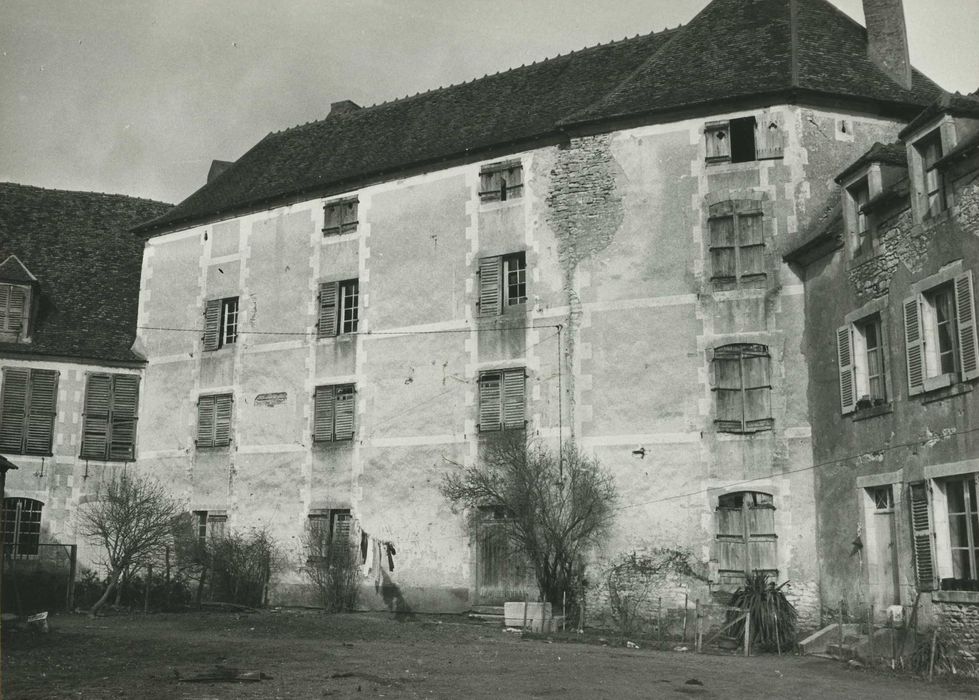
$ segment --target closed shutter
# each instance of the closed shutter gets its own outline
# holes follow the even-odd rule
[[[3,384],[0,396],[0,452],[20,454],[23,450],[27,412],[27,395],[30,370],[7,368],[3,370]]]
[[[502,378],[500,372],[485,373],[480,377],[479,388],[479,432],[500,430],[502,426],[502,417],[501,388]]]
[[[752,503],[746,508],[746,526],[748,553],[748,563],[752,572],[764,572],[773,576],[777,575],[778,566],[777,559],[777,539],[774,516],[775,510],[772,505]],[[749,501],[747,494],[745,501]]]
[[[479,275],[479,303],[478,316],[483,317],[496,316],[501,313],[501,299],[502,295],[501,282],[501,256],[485,257],[480,260]]]
[[[58,372],[51,370],[33,370],[31,373],[29,391],[29,414],[27,422],[26,447],[26,454],[45,455],[51,455],[54,426],[56,415]]]
[[[724,506],[719,506],[716,510],[716,556],[722,584],[742,581],[745,573],[748,569],[747,556],[747,549],[744,532],[744,510],[740,507],[736,508]]]
[[[734,217],[729,216],[709,218],[710,241],[712,269],[711,271],[712,279],[733,279],[737,276],[736,253],[735,247],[736,243]]]
[[[503,376],[503,427],[507,429],[521,429],[525,427],[525,378],[524,369],[506,371]]]
[[[205,320],[203,342],[203,350],[210,351],[217,350],[220,346],[220,334],[222,302],[220,299],[215,299],[206,301],[204,317],[205,315]]]
[[[214,447],[214,401],[216,397],[212,396],[201,396],[197,401],[197,447]]]
[[[214,420],[214,446],[225,446],[230,445],[231,439],[232,395],[220,395],[215,397]]]
[[[977,339],[972,271],[966,271],[955,278],[955,291],[960,364],[962,380],[966,381],[979,377],[979,347]]]
[[[339,386],[335,388],[335,417],[334,440],[347,440],[353,438],[354,431],[355,395],[353,386]]]
[[[783,115],[779,112],[763,114],[757,123],[756,132],[756,152],[758,160],[767,159],[782,158],[784,150],[785,132],[783,124]]]
[[[930,591],[936,589],[936,578],[934,564],[934,542],[932,533],[928,486],[926,482],[920,482],[910,485],[909,492],[915,571],[917,584],[920,591]]]
[[[739,254],[739,268],[738,273],[740,277],[761,276],[766,274],[764,235],[764,219],[762,213],[741,214],[737,218]]]
[[[80,457],[90,459],[105,459],[107,452],[112,379],[110,375],[104,374],[88,374],[85,399],[83,433]]]
[[[337,306],[338,286],[338,282],[327,282],[320,284],[319,294],[318,337],[332,337],[337,335]]]
[[[334,399],[332,387],[317,387],[314,394],[313,441],[331,441],[333,437],[334,415]]]
[[[8,308],[12,286],[8,284],[0,284],[0,331],[8,330]]]
[[[135,447],[138,401],[138,377],[131,375],[114,375],[113,380],[113,388],[110,430],[109,459],[116,460],[133,460]]]
[[[852,412],[855,408],[856,402],[855,379],[855,370],[852,353],[852,338],[850,325],[846,325],[837,330],[838,363],[840,382],[841,409],[843,414]]]
[[[924,351],[922,338],[919,298],[915,296],[904,300],[904,326],[905,332],[909,396],[923,392],[924,376]]]

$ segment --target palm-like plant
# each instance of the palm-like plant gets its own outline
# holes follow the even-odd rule
[[[763,572],[755,572],[746,576],[744,585],[733,594],[730,605],[742,612],[728,611],[728,622],[746,613],[750,616],[751,627],[750,642],[765,650],[788,649],[795,645],[797,621],[797,611],[787,599],[782,590],[788,582],[776,586],[774,581],[770,581],[767,574]],[[744,634],[744,620],[732,625],[732,633],[743,642]]]

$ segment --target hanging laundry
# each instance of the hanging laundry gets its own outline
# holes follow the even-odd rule
[[[396,554],[395,548],[393,544],[389,542],[385,542],[385,549],[387,557],[389,567],[389,571],[394,571],[394,563],[393,558]]]
[[[367,558],[367,554],[369,542],[369,536],[367,532],[362,531],[361,535],[360,552],[360,564],[363,565],[366,563]]]

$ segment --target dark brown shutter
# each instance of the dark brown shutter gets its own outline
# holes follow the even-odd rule
[[[478,316],[483,317],[496,316],[501,313],[502,293],[501,283],[502,269],[501,256],[481,257],[479,271],[479,303]]]
[[[502,426],[502,398],[501,391],[502,377],[500,372],[491,372],[480,375],[479,386],[479,427],[480,432],[500,430]]]
[[[926,481],[910,484],[909,491],[909,497],[913,544],[915,573],[919,591],[930,591],[936,589],[936,574],[934,564],[934,543],[932,531],[929,487]]]
[[[525,425],[525,374],[523,369],[506,371],[503,375],[503,427],[507,429],[522,429]]]
[[[215,443],[214,435],[215,421],[215,402],[216,396],[200,396],[198,402],[197,447],[212,447]]]
[[[320,442],[331,441],[333,437],[334,413],[334,404],[333,387],[316,387],[314,395],[313,434],[314,441]]]
[[[215,446],[226,446],[231,444],[232,395],[220,395],[215,397],[214,442]]]
[[[53,434],[56,415],[58,372],[51,370],[32,370],[30,380],[26,443],[25,453],[39,455],[50,455],[52,450]]]
[[[979,345],[977,345],[977,332],[976,328],[972,270],[956,276],[955,283],[955,290],[958,336],[962,380],[966,381],[979,377]]]
[[[109,459],[118,460],[134,460],[134,455],[136,434],[139,378],[133,375],[114,375],[113,380],[113,389],[110,432]]]
[[[206,301],[204,317],[205,315],[205,320],[203,343],[203,350],[208,351],[217,350],[220,346],[222,300],[218,299]]]
[[[3,373],[3,384],[0,396],[0,452],[19,454],[23,453],[27,413],[27,396],[30,371],[26,369],[14,368],[4,368]]]
[[[319,294],[318,337],[332,337],[337,335],[337,306],[338,286],[338,282],[327,282],[320,284]]]
[[[355,400],[355,392],[353,385],[335,386],[335,417],[334,440],[345,440],[352,439],[354,434]]]
[[[111,376],[107,374],[90,374],[87,379],[84,412],[82,443],[80,454],[81,458],[96,459],[105,459],[107,454],[112,380]]]
[[[904,325],[906,344],[907,367],[909,390],[909,395],[921,393],[924,387],[924,349],[921,329],[919,297],[916,295],[904,300]]]

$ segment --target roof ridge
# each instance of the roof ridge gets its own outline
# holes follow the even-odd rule
[[[20,188],[36,190],[44,192],[66,194],[74,196],[83,195],[95,195],[100,197],[121,198],[171,206],[175,206],[173,203],[156,200],[144,197],[119,193],[103,192],[92,190],[72,190],[60,188],[54,188],[8,181],[0,181],[0,187],[10,186]]]

